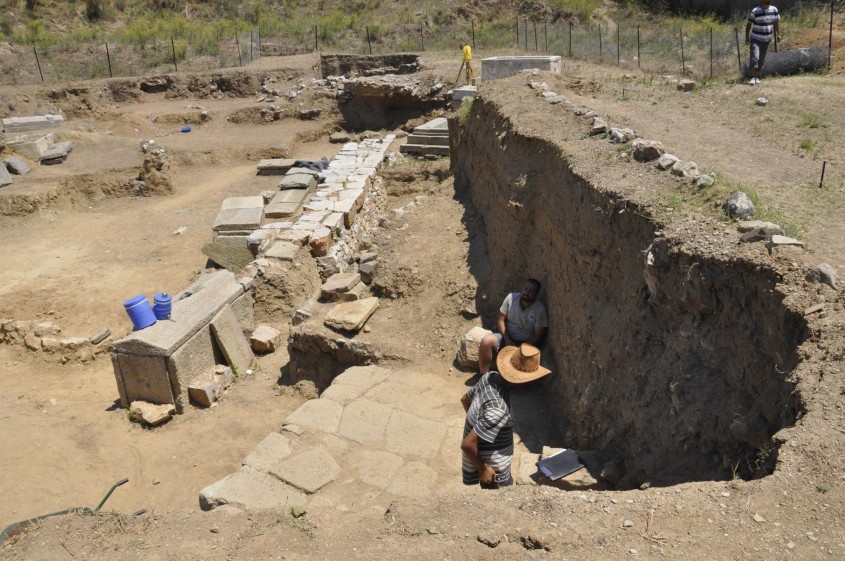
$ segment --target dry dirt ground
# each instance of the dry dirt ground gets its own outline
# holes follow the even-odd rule
[[[317,510],[295,520],[287,513],[245,513],[229,507],[203,514],[196,503],[199,489],[235,470],[245,455],[306,397],[275,387],[287,357],[283,351],[263,359],[253,377],[238,381],[216,408],[190,412],[158,430],[145,430],[131,423],[115,404],[117,394],[109,361],[104,356],[91,363],[58,365],[18,348],[0,347],[0,430],[4,434],[0,463],[0,525],[72,506],[93,506],[113,481],[129,476],[130,483],[116,491],[106,507],[122,514],[55,518],[0,550],[0,557],[12,559],[104,558],[143,559],[319,558],[568,559],[674,558],[705,559],[836,559],[845,557],[843,470],[834,455],[758,481],[706,482],[645,491],[568,493],[542,487],[435,497],[423,504],[397,500],[386,512],[357,515]],[[106,325],[119,337],[131,328],[119,305],[133,294],[180,290],[206,262],[199,247],[210,238],[210,224],[222,198],[270,190],[278,179],[255,177],[254,164],[269,148],[286,149],[294,157],[332,156],[338,148],[326,142],[333,115],[312,123],[288,119],[265,125],[233,125],[224,116],[255,103],[251,98],[165,100],[159,96],[144,96],[136,102],[112,103],[78,114],[77,148],[63,167],[37,172],[29,180],[36,190],[63,174],[95,173],[133,177],[141,160],[136,142],[152,136],[173,151],[175,193],[160,197],[63,196],[48,202],[35,214],[0,217],[0,317],[53,320],[70,336],[88,336]],[[568,65],[557,87],[568,97],[667,145],[675,154],[733,182],[751,186],[807,242],[814,254],[843,270],[843,144],[845,88],[841,76],[808,76],[767,81],[760,89],[718,80],[691,94],[677,92],[671,82],[645,76],[630,78],[606,68]],[[384,281],[401,296],[372,318],[373,328],[404,348],[402,361],[432,375],[467,378],[451,366],[457,339],[473,324],[460,313],[485,286],[484,252],[468,253],[472,236],[485,236],[469,204],[455,194],[444,163],[407,163],[385,171],[392,209],[402,207],[404,216],[393,213],[376,239],[380,252],[393,258]],[[150,114],[184,113],[188,104],[206,106],[213,120],[184,135],[175,133],[177,126],[150,122]],[[19,113],[49,102],[34,88],[0,93]],[[259,61],[265,71],[275,63],[304,77],[311,78],[316,57]],[[446,54],[431,57],[431,66],[450,82],[457,66]],[[682,190],[666,196],[670,206],[713,204]],[[829,162],[826,188],[816,189],[823,159]],[[761,94],[771,99],[764,109],[753,104]],[[137,518],[125,515],[143,507],[149,512]],[[841,426],[842,410],[827,412]],[[289,318],[279,318],[275,325],[285,330]],[[490,294],[491,308],[502,295]],[[556,435],[536,436],[547,443]]]

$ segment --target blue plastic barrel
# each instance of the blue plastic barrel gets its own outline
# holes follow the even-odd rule
[[[124,302],[124,306],[127,313],[132,321],[135,331],[140,330],[150,326],[156,323],[156,317],[153,312],[147,299],[144,295],[140,295]]]
[[[155,294],[153,310],[155,317],[160,320],[165,320],[171,318],[172,301],[172,297],[166,292]]]

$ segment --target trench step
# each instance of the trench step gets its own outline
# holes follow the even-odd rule
[[[449,146],[428,145],[416,144],[405,144],[400,147],[400,153],[422,154],[425,155],[429,154],[441,156],[448,156],[450,153]]]

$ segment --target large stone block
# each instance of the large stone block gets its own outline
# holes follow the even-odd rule
[[[189,388],[192,381],[218,364],[225,362],[225,358],[220,351],[212,334],[209,327],[205,326],[201,329],[171,354],[167,359],[167,366],[171,385],[177,407],[177,411],[181,412],[189,400]]]
[[[11,175],[4,164],[0,161],[0,187],[6,186],[12,184],[13,182]]]
[[[292,261],[298,252],[300,247],[291,242],[280,240],[274,243],[265,255],[265,257],[279,259],[285,261]]]
[[[18,154],[30,160],[36,161],[40,161],[44,153],[47,152],[52,141],[50,137],[41,137],[33,141],[13,142],[7,144],[8,147]]]
[[[269,326],[264,325],[257,327],[250,337],[250,344],[255,352],[265,353],[274,352],[279,344],[280,336],[281,335],[279,331]]]
[[[174,404],[176,401],[172,390],[166,362],[164,357],[152,356],[132,355],[117,353],[117,361],[124,391],[126,398],[130,403],[134,401],[143,401],[155,404]]]
[[[206,255],[214,262],[232,272],[237,273],[244,269],[255,257],[248,247],[248,236],[218,236],[212,241],[203,245],[202,252]]]
[[[170,321],[161,321],[143,330],[134,332],[128,336],[113,343],[116,351],[122,354],[146,355],[167,357],[207,324],[224,306],[232,302],[244,293],[243,288],[236,280],[232,271],[218,270],[204,273],[193,283],[173,298],[172,315]]]
[[[441,423],[419,417],[399,410],[393,412],[385,429],[385,448],[389,451],[407,457],[415,457],[428,458],[436,456],[440,448],[446,433],[446,426]]]
[[[114,375],[118,389],[120,403],[122,408],[128,408],[130,404],[130,401],[127,396],[123,379],[122,372],[121,372],[117,353],[110,353],[110,357],[112,362]]]
[[[332,301],[338,299],[339,295],[350,290],[355,286],[360,283],[361,279],[360,274],[353,272],[348,272],[344,273],[338,273],[330,276],[320,288],[321,298],[328,301]]]
[[[245,375],[246,371],[252,368],[255,359],[249,343],[231,307],[227,306],[210,322],[211,330],[219,346],[236,376]]]
[[[217,231],[228,231],[253,230],[259,228],[264,214],[263,201],[261,207],[224,209],[219,211],[213,223],[212,230]]]
[[[317,183],[315,175],[305,174],[289,174],[280,182],[279,187],[281,190],[296,189],[311,189],[315,188]]]
[[[203,510],[210,510],[218,506],[229,504],[248,510],[262,510],[269,509],[281,511],[288,507],[296,505],[304,505],[307,497],[301,492],[284,483],[275,477],[259,471],[249,466],[243,466],[240,470],[201,490],[199,495],[200,505]]]
[[[221,210],[247,209],[256,208],[264,208],[264,201],[263,196],[258,196],[230,197],[223,200],[221,206]]]
[[[493,332],[476,325],[462,339],[456,359],[459,365],[464,368],[473,369],[477,369],[478,365],[478,355],[480,342],[486,335]]]
[[[259,175],[279,175],[284,174],[292,167],[296,160],[292,159],[265,159],[260,161],[257,167]]]
[[[233,301],[230,305],[237,319],[243,330],[245,335],[254,331],[256,327],[254,313],[254,298],[252,292],[249,291],[244,294]]]
[[[325,325],[335,330],[356,332],[361,329],[369,318],[379,308],[379,299],[375,297],[349,302],[345,302],[337,305],[330,310],[326,316]]]

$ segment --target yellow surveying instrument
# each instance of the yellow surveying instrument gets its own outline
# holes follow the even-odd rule
[[[461,73],[461,71],[465,69],[466,85],[476,85],[476,76],[471,63],[472,59],[472,48],[468,45],[463,46],[463,60],[455,81],[455,86],[459,82]]]

